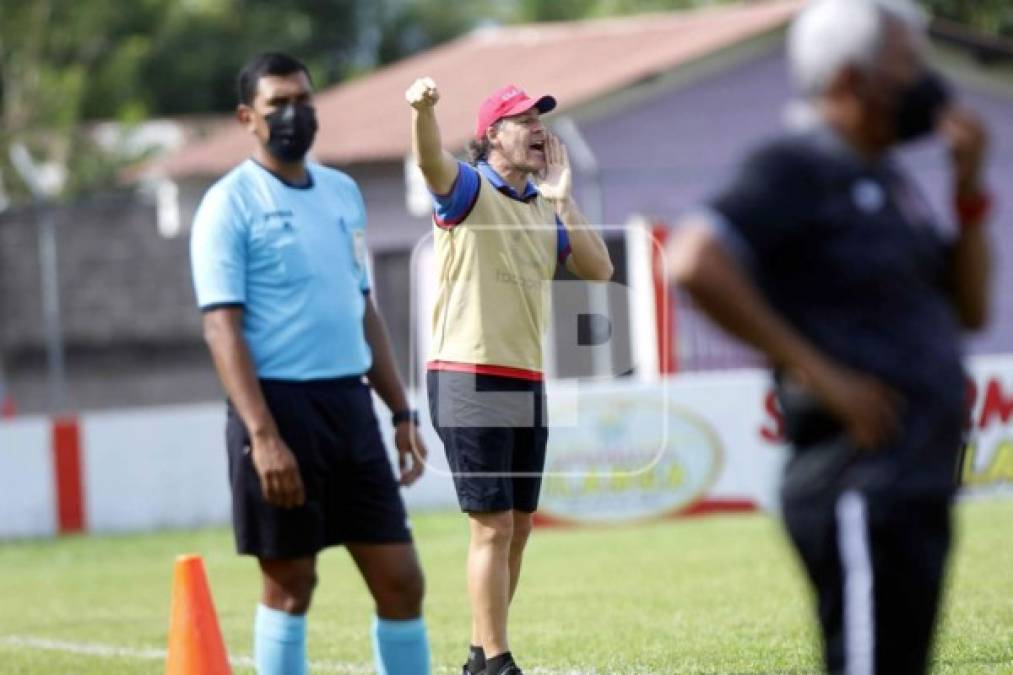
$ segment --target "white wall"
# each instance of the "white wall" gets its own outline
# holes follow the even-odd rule
[[[744,370],[683,375],[658,382],[549,383],[550,451],[542,501],[545,514],[562,519],[606,521],[652,517],[680,511],[698,499],[752,502],[772,510],[786,449],[769,434],[775,423],[764,405],[770,382],[765,372]],[[230,511],[224,436],[224,405],[208,404],[90,413],[81,416],[82,481],[87,530],[107,532],[229,523]],[[35,417],[0,422],[0,538],[49,535],[57,531],[50,420]],[[964,495],[982,497],[1013,494],[1013,355],[972,359],[969,365],[979,392],[973,411],[975,451],[967,467]],[[430,451],[430,465],[421,482],[403,492],[410,509],[454,509],[456,501],[443,450],[427,418],[425,398],[415,397],[422,417],[422,433]],[[391,432],[386,409],[376,405],[389,449]]]
[[[86,520],[91,531],[139,530],[163,527],[181,527],[228,522],[230,518],[226,456],[224,448],[224,406],[203,404],[193,406],[165,407],[83,415],[81,422],[83,480]]]
[[[27,418],[22,420],[0,422],[0,538],[6,538],[53,534],[56,530],[56,504],[50,438],[51,430],[49,421],[43,418]]]

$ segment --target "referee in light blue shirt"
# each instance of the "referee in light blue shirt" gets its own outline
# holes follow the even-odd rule
[[[304,64],[284,54],[260,54],[240,73],[237,119],[257,140],[253,155],[208,189],[194,220],[191,245],[193,277],[207,342],[229,400],[226,436],[237,550],[258,558],[264,584],[255,622],[255,661],[260,675],[301,675],[307,671],[305,618],[316,582],[316,555],[325,546],[345,545],[361,572],[378,608],[372,636],[380,674],[423,675],[429,673],[429,647],[421,612],[423,581],[399,488],[383,446],[365,377],[392,411],[403,486],[412,484],[421,474],[426,451],[415,431],[416,423],[395,366],[386,329],[371,297],[364,231],[366,218],[362,197],[354,181],[341,172],[304,161],[317,129],[310,78]]]

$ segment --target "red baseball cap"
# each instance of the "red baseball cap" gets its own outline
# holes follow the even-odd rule
[[[540,113],[546,113],[555,108],[557,103],[554,97],[546,95],[536,99],[531,98],[523,91],[514,85],[508,85],[493,92],[482,103],[479,110],[476,132],[476,138],[482,138],[489,127],[502,118],[520,114],[536,107]]]

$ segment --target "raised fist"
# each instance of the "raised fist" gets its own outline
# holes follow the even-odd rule
[[[418,110],[434,107],[439,99],[439,93],[435,83],[430,77],[423,77],[416,80],[405,92],[405,98],[412,107]]]

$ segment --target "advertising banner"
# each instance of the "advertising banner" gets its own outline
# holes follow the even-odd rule
[[[776,509],[781,470],[788,454],[768,374],[756,369],[676,375],[649,384],[626,379],[598,382],[547,382],[550,434],[539,521],[544,524],[614,524],[702,513]],[[57,419],[30,416],[0,424],[0,539],[80,531],[129,531],[228,523],[230,514],[223,435],[224,409],[220,402],[199,405],[110,411]],[[1013,359],[1013,355],[976,358],[969,361],[967,430],[968,441],[959,466],[963,498],[1013,497]],[[410,509],[456,509],[457,503],[443,449],[428,419],[426,401],[418,396],[423,435],[431,454],[424,478],[402,493]],[[387,447],[392,448],[392,434],[382,404],[376,405]]]
[[[789,451],[783,439],[782,421],[766,371],[741,370],[722,373],[684,374],[656,383],[558,385],[550,390],[550,441],[540,516],[545,523],[611,523],[717,511],[734,511],[752,508],[776,510],[780,474]],[[1013,355],[969,359],[967,441],[959,468],[963,499],[1013,494]]]

